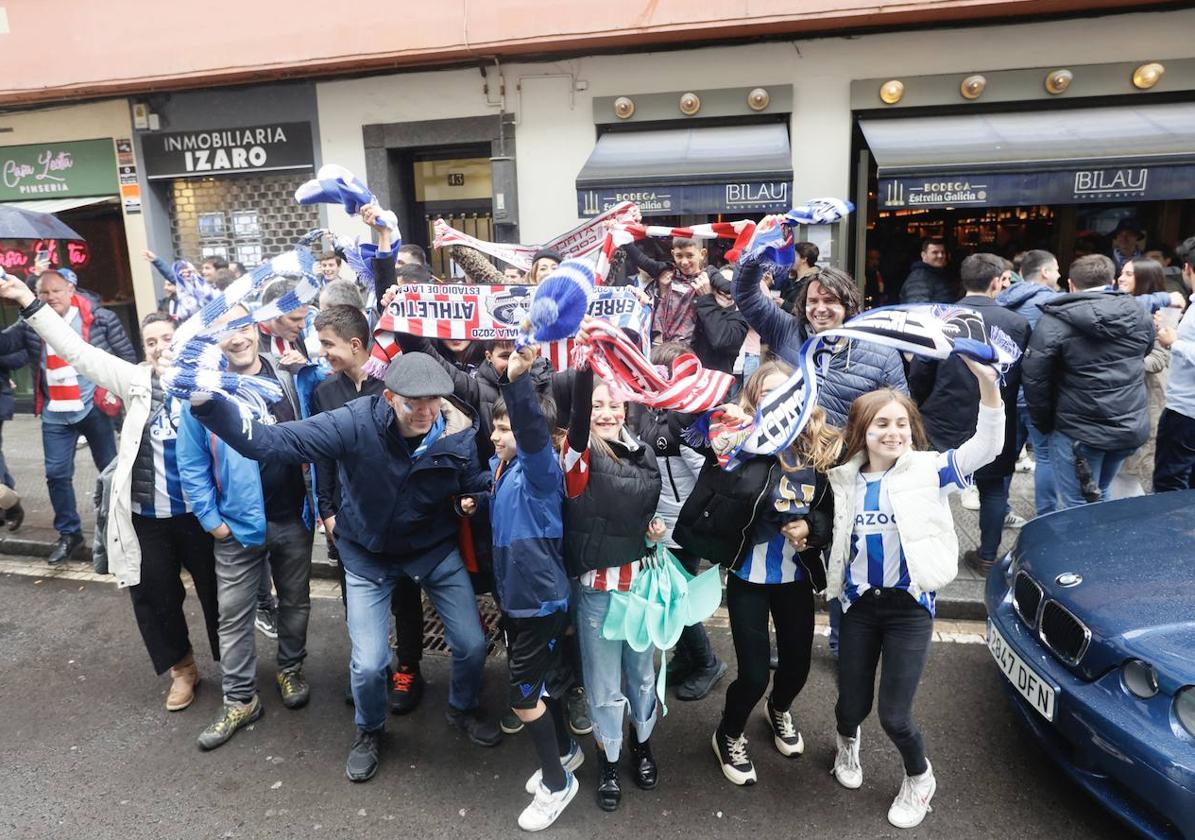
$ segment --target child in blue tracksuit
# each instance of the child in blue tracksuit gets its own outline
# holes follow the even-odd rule
[[[550,398],[538,396],[530,377],[524,375],[535,360],[537,347],[530,347],[511,355],[500,399],[494,404],[491,440],[496,451],[491,463],[494,479],[491,503],[495,592],[503,614],[507,640],[511,707],[531,735],[541,767],[528,781],[525,789],[536,797],[519,817],[520,828],[535,832],[551,825],[578,791],[578,784],[572,773],[583,761],[583,754],[568,731],[562,701],[571,682],[562,648],[569,621],[568,604],[570,585],[563,564],[563,472],[551,441],[556,409]]]

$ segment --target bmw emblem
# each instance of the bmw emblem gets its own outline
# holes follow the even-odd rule
[[[1082,583],[1083,577],[1076,573],[1067,572],[1056,576],[1056,584],[1064,588],[1071,588],[1077,586]]]

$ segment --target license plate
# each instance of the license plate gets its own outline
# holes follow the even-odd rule
[[[1046,719],[1052,722],[1055,716],[1055,690],[1011,649],[989,620],[988,625],[988,647],[1001,671],[1017,690],[1029,703],[1032,707]]]

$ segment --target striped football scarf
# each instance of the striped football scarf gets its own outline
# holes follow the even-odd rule
[[[78,375],[74,367],[56,353],[47,342],[46,347],[46,382],[49,395],[49,400],[44,410],[50,412],[79,412],[84,409]],[[72,305],[62,319],[73,328],[76,322],[82,319],[78,307]]]

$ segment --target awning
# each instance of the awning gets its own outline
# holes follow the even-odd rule
[[[860,124],[878,168],[880,209],[911,207],[993,206],[1121,202],[1188,198],[1195,195],[1195,102],[1137,106],[914,118],[862,120]]]
[[[792,158],[786,125],[778,123],[750,125],[611,132],[602,135],[576,180],[579,215],[590,218],[625,200],[638,204],[644,215],[750,213],[785,211],[791,208]]]
[[[81,207],[107,203],[118,204],[118,199],[114,196],[108,197],[84,197],[2,202],[5,206],[16,207],[20,209],[52,214]]]

